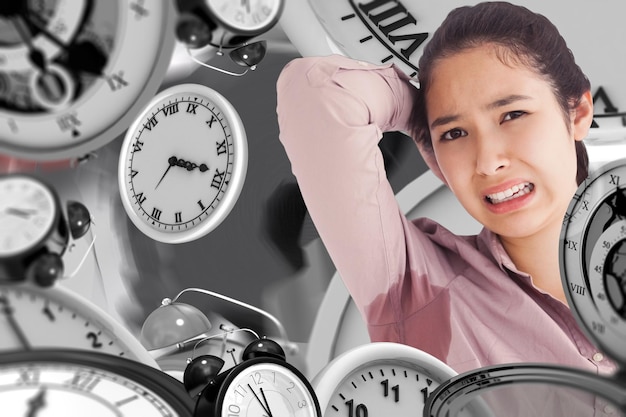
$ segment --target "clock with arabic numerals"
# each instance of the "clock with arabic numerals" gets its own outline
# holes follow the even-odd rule
[[[196,84],[181,84],[169,88],[157,94],[133,123],[126,134],[119,157],[118,180],[123,206],[134,225],[147,236],[158,241],[168,243],[180,243],[192,241],[206,235],[217,227],[228,215],[233,208],[241,192],[247,168],[247,140],[243,123],[236,109],[225,97],[207,86]]]
[[[331,361],[313,378],[312,383],[318,398],[324,417],[330,417],[394,415],[400,416],[420,415],[428,396],[441,384],[457,374],[453,369],[433,356],[415,348],[402,344],[387,342],[376,342],[358,346],[346,351]]]
[[[157,363],[147,350],[127,328],[90,301],[59,284],[45,288],[27,282],[0,285],[0,352],[37,349],[65,349],[70,348],[96,352],[129,359],[157,368]]]
[[[562,228],[559,251],[562,280],[567,300],[581,327],[602,351],[621,364],[626,364],[626,354],[622,346],[626,338],[626,159],[619,159],[596,168],[579,187],[567,210]]]
[[[193,405],[180,382],[157,369],[131,360],[99,353],[71,349],[53,350],[38,350],[16,351],[0,354],[0,400],[4,411],[11,415],[28,416],[81,416],[90,415],[106,417],[129,417],[133,416],[152,417],[188,417],[192,415]]]
[[[286,361],[285,353],[278,343],[270,339],[263,338],[251,342],[242,353],[242,361],[220,373],[224,363],[222,358],[212,355],[200,355],[189,362],[184,374],[184,385],[188,392],[197,402],[193,417],[221,417],[244,416],[291,417],[322,417],[316,393],[307,378],[295,367]]]
[[[127,128],[133,118],[155,93],[163,80],[171,59],[175,43],[175,9],[172,2],[157,0],[117,0],[103,1],[81,0],[3,1],[0,10],[0,152],[30,160],[58,160],[83,156],[113,140]]]

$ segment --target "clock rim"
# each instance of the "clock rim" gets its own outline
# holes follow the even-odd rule
[[[247,172],[248,156],[247,136],[243,122],[236,108],[218,91],[205,85],[197,83],[183,83],[164,89],[152,98],[136,117],[126,133],[121,148],[118,163],[118,186],[124,209],[131,221],[143,234],[152,239],[164,243],[175,244],[191,242],[205,236],[218,227],[228,216],[234,208],[243,188]],[[190,229],[182,231],[163,231],[152,227],[135,211],[133,199],[126,190],[126,175],[127,163],[136,134],[143,124],[143,120],[150,111],[164,102],[169,97],[180,93],[202,96],[218,107],[227,121],[231,132],[234,151],[233,165],[230,180],[222,198],[215,209],[202,221]]]
[[[591,391],[596,395],[615,404],[624,405],[624,387],[617,380],[605,377],[577,368],[553,364],[535,362],[492,365],[465,372],[454,377],[437,387],[428,397],[424,407],[424,417],[438,417],[450,412],[450,407],[459,396],[469,396],[464,405],[476,398],[481,399],[477,394],[483,393],[502,386],[507,386],[517,382],[522,383],[543,383],[567,387],[587,392]],[[482,407],[482,404],[473,403],[475,407]]]
[[[61,364],[76,365],[94,368],[110,373],[125,377],[151,390],[176,411],[180,417],[191,417],[193,413],[193,401],[179,381],[160,370],[130,359],[97,352],[69,348],[65,349],[41,349],[0,352],[0,373],[6,365],[24,364],[24,366],[32,366],[38,363]]]

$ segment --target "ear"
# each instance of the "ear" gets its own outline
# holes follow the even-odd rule
[[[580,141],[584,139],[588,135],[593,119],[594,108],[592,95],[590,90],[587,90],[581,97],[579,104],[572,109],[572,131],[575,140]]]

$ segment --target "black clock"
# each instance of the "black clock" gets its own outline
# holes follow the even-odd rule
[[[106,354],[80,350],[26,350],[0,354],[0,401],[4,414],[19,416],[73,416],[84,415],[119,417],[187,417],[192,415],[193,405],[181,382],[153,367],[128,359]]]
[[[322,417],[316,394],[307,378],[295,367],[285,360],[285,353],[279,344],[269,339],[258,339],[249,344],[242,354],[242,361],[224,372],[219,373],[225,361],[214,355],[202,355],[192,360],[185,370],[184,383],[189,393],[196,401],[195,417],[261,416],[274,417]]]

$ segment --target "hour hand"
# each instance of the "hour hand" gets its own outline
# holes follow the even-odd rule
[[[261,399],[250,385],[251,384],[247,384],[249,389],[251,390],[256,399],[259,403],[263,409],[265,413],[264,417],[273,417],[271,411],[269,410],[269,406],[266,399],[262,389],[261,387],[260,391],[263,397],[263,401]]]

